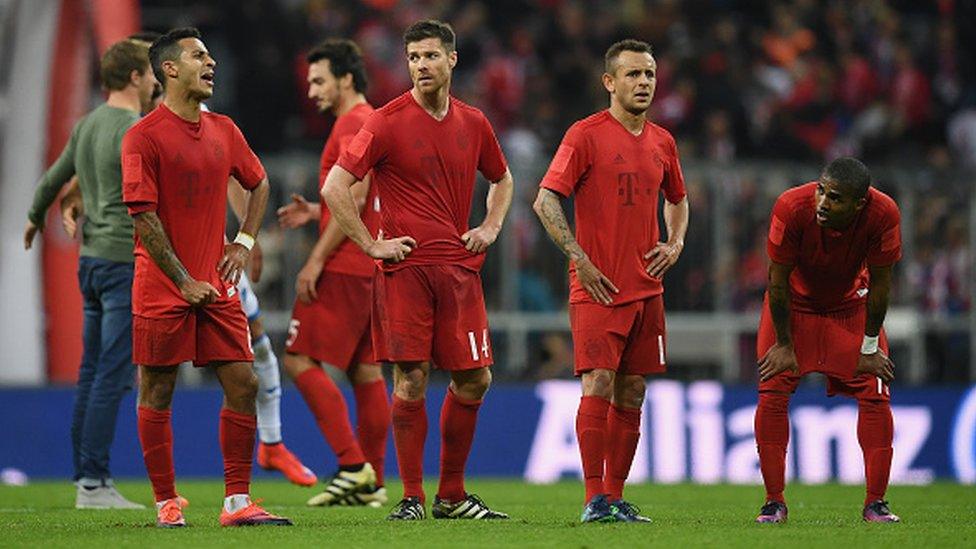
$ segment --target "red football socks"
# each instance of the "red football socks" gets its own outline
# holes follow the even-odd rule
[[[583,396],[580,401],[576,421],[576,430],[581,458],[584,477],[586,502],[590,501],[594,496],[606,493],[604,487],[604,468],[607,449],[606,441],[608,423],[607,419],[610,402],[606,399],[594,396]]]
[[[139,405],[137,409],[138,435],[143,452],[144,461],[155,496],[155,501],[162,501],[177,497],[175,486],[175,473],[173,459],[173,438],[171,422],[171,410],[157,410]]]
[[[424,399],[413,401],[403,400],[394,394],[392,410],[392,419],[394,442],[396,450],[400,476],[404,487],[404,497],[417,497],[423,502],[425,498],[423,487],[423,459],[424,445],[427,434],[428,423]]]
[[[467,497],[464,486],[464,471],[466,462],[470,452],[476,425],[478,411],[482,401],[473,401],[464,399],[458,396],[449,388],[441,409],[440,424],[442,441],[440,459],[440,478],[438,497],[449,502],[459,502]]]
[[[620,407],[613,405],[609,409],[607,425],[607,441],[606,470],[604,486],[611,502],[621,499],[625,481],[629,474],[640,436],[641,409]]]
[[[353,466],[364,463],[366,459],[358,441],[353,433],[346,403],[341,391],[335,383],[321,368],[314,367],[307,370],[295,378],[294,382],[312,413],[324,437],[337,456],[339,466]]]
[[[770,392],[760,392],[755,418],[755,431],[761,470],[766,490],[766,500],[785,503],[784,495],[786,458],[786,451],[789,439],[789,425],[788,408],[790,395]]]
[[[224,462],[225,496],[240,494],[248,494],[250,482],[256,430],[256,416],[244,414],[223,407],[220,412],[219,433],[220,444]]]
[[[357,433],[361,447],[366,459],[375,469],[377,480],[377,486],[384,486],[384,469],[387,435],[389,429],[391,412],[387,394],[386,383],[382,378],[377,381],[353,386],[356,400],[357,422]]]
[[[857,437],[863,453],[866,478],[866,494],[865,505],[871,502],[884,499],[888,484],[893,452],[892,446],[893,436],[893,421],[890,404],[884,401],[874,401],[858,400],[859,408],[857,430]]]

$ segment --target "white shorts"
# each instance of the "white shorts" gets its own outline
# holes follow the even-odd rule
[[[241,277],[237,285],[242,309],[250,323],[260,316],[260,309],[258,300],[251,286],[249,279],[245,273],[242,273]]]

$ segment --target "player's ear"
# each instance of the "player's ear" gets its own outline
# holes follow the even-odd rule
[[[448,55],[449,65],[452,70],[456,65],[458,61],[458,54],[456,49],[451,51]]]
[[[866,197],[862,197],[857,200],[855,207],[855,211],[859,211],[865,206],[867,202],[867,198]]]
[[[602,77],[602,82],[604,86],[608,93],[614,93],[615,88],[613,80],[613,76],[608,73],[604,73]]]
[[[164,74],[168,77],[174,78],[174,79],[178,78],[178,70],[176,61],[170,60],[164,60],[161,65],[163,69]]]

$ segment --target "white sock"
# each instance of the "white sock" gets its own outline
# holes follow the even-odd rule
[[[248,506],[251,502],[248,494],[233,494],[224,498],[224,510],[229,513],[233,513]]]
[[[281,439],[280,401],[281,395],[279,366],[268,336],[265,334],[252,344],[254,357],[253,368],[258,379],[258,394],[256,400],[257,427],[260,441],[266,444],[279,443]]]

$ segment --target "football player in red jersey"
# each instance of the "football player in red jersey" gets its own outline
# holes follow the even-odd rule
[[[826,375],[828,396],[841,394],[858,400],[857,437],[863,452],[866,478],[866,495],[862,516],[869,522],[899,522],[884,500],[892,458],[893,425],[888,384],[894,375],[882,326],[888,307],[893,265],[901,258],[900,213],[893,199],[871,186],[871,176],[865,165],[853,158],[840,158],[828,164],[817,181],[789,189],[779,197],[772,211],[767,246],[770,259],[769,284],[758,333],[759,401],[755,418],[755,433],[767,499],[756,521],[762,523],[780,523],[788,519],[784,493],[785,454],[789,437],[788,403],[802,376],[815,371]]]
[[[610,96],[610,107],[575,123],[566,133],[542,181],[534,208],[551,238],[570,259],[570,321],[575,350],[575,373],[582,379],[582,394],[576,423],[586,491],[582,522],[647,522],[636,507],[622,498],[623,487],[637,447],[646,376],[665,372],[665,324],[663,302],[663,276],[681,254],[690,212],[676,145],[669,131],[646,120],[656,85],[656,63],[648,43],[630,39],[613,44],[606,53],[603,83]],[[560,200],[575,193],[575,235],[570,229]],[[660,194],[664,194],[664,217],[668,241],[659,240],[658,211]]]

